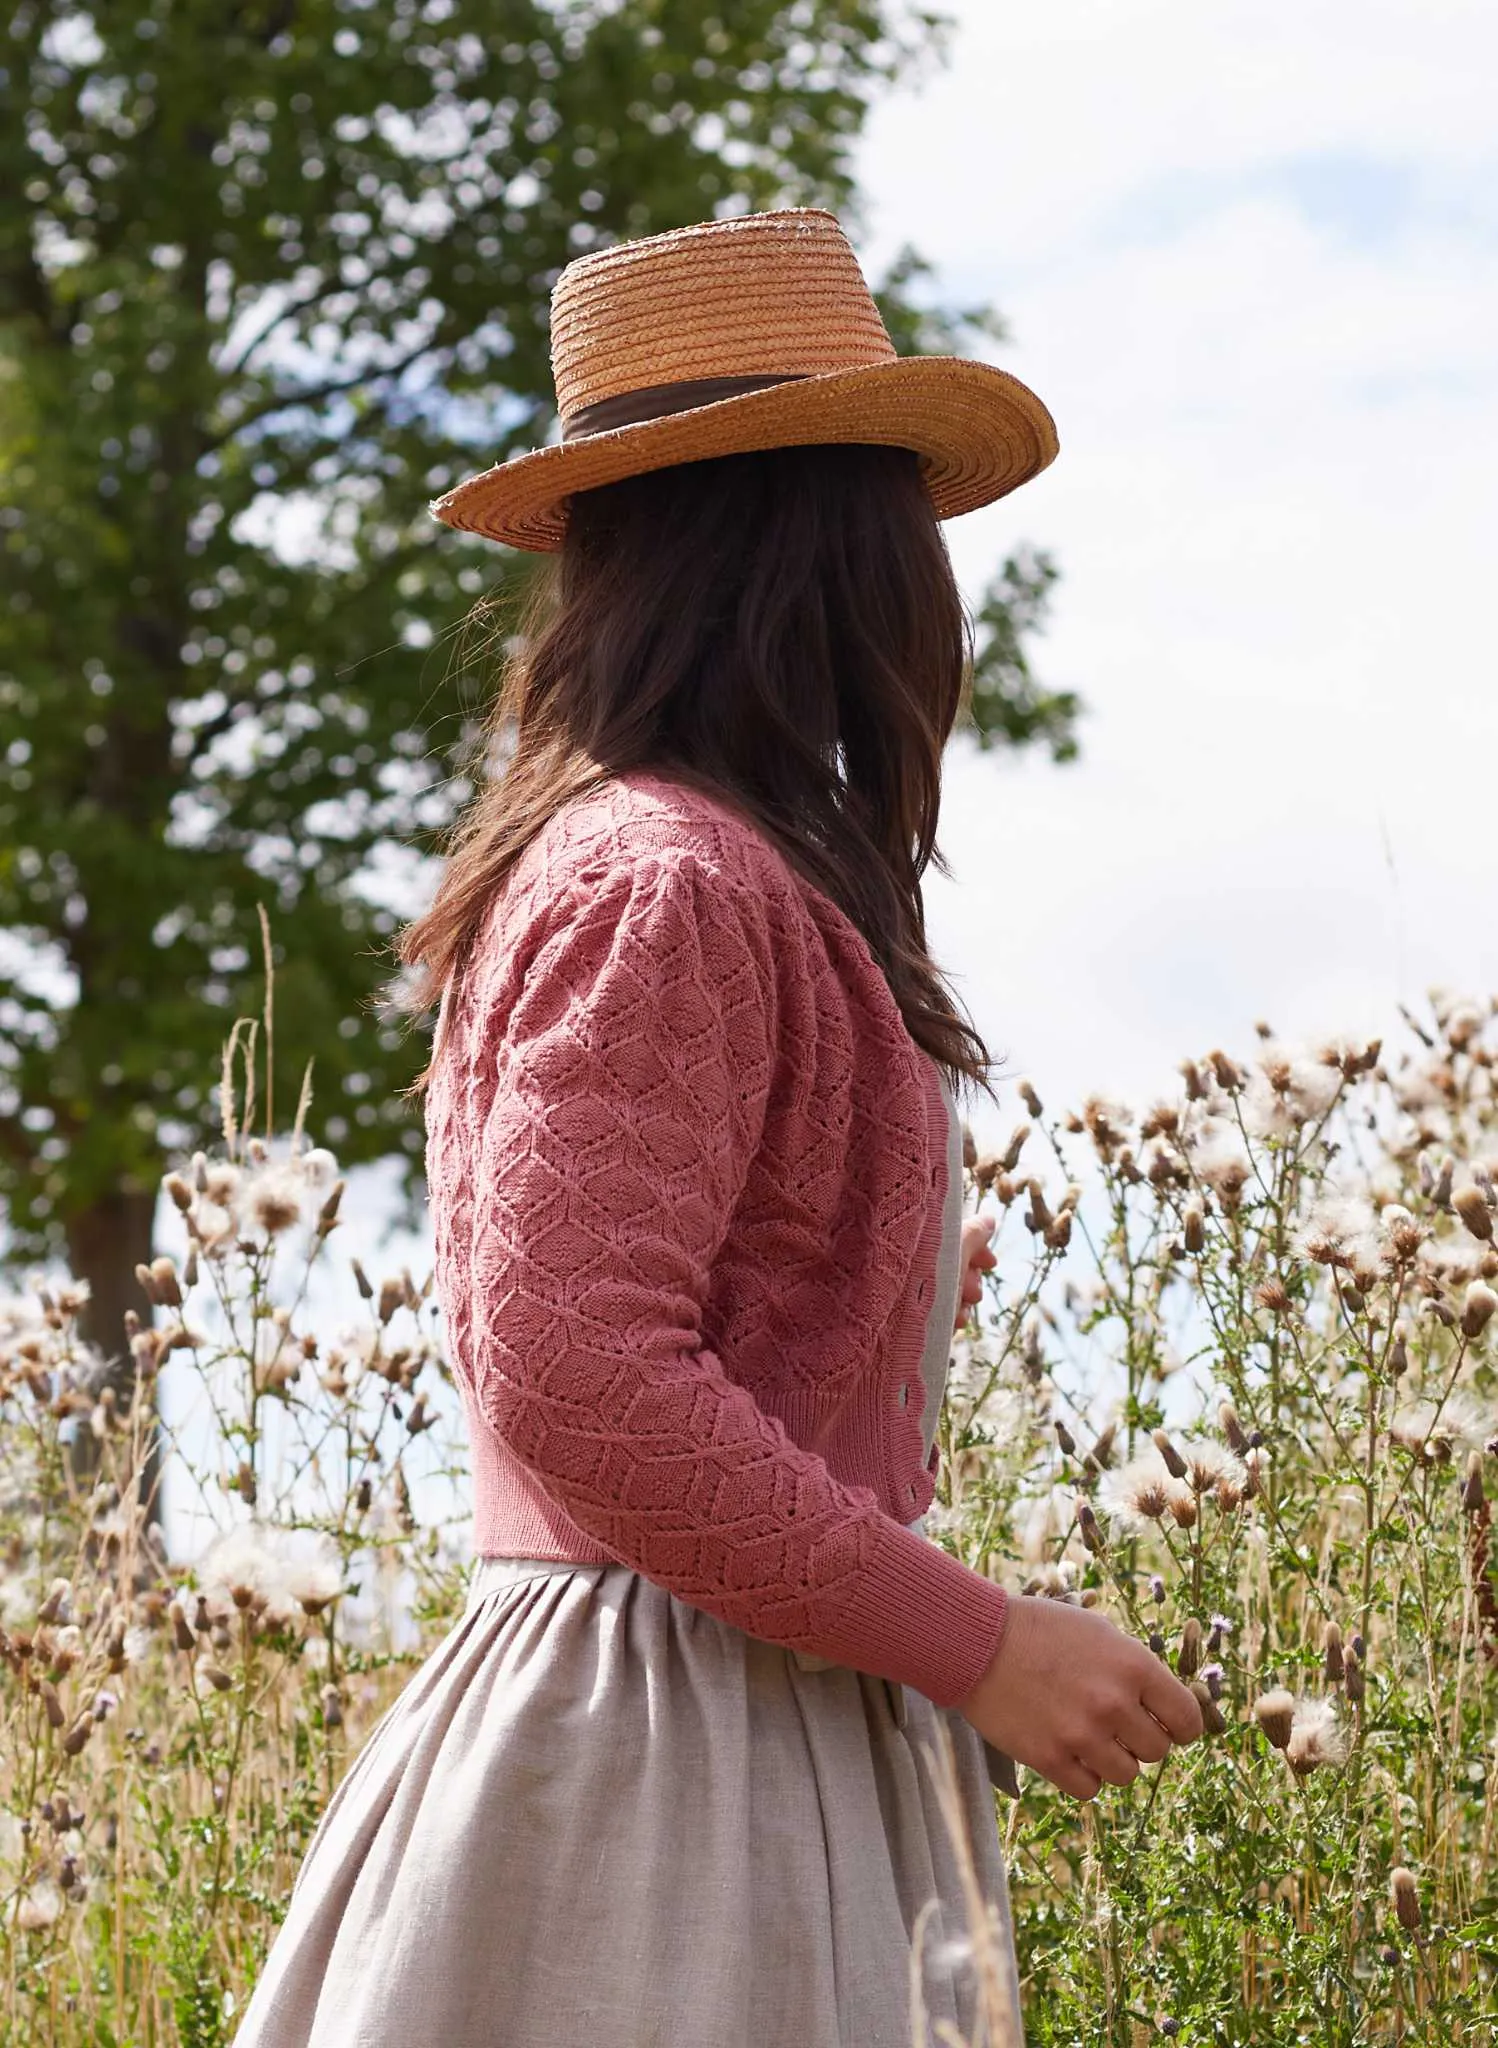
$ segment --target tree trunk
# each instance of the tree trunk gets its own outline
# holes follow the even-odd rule
[[[102,1384],[113,1387],[119,1412],[125,1412],[134,1394],[135,1368],[125,1328],[126,1311],[134,1310],[143,1325],[151,1321],[151,1309],[134,1270],[151,1259],[156,1197],[155,1188],[116,1189],[68,1219],[67,1236],[72,1277],[88,1282],[91,1297],[82,1317],[82,1333],[109,1361]],[[161,1519],[162,1443],[153,1382],[149,1390],[149,1437],[138,1489],[148,1523],[159,1535]],[[99,1471],[100,1445],[83,1417],[69,1447],[73,1482],[86,1491]]]

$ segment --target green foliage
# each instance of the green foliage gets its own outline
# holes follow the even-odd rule
[[[400,1092],[420,1054],[376,1007],[401,878],[460,797],[486,677],[444,644],[454,620],[517,573],[511,557],[437,532],[424,506],[461,474],[545,437],[551,412],[545,306],[557,270],[584,249],[738,207],[816,201],[854,208],[847,159],[873,93],[940,45],[938,18],[906,0],[621,0],[241,0],[131,0],[109,9],[17,0],[0,57],[0,533],[7,603],[0,624],[0,925],[13,942],[0,977],[0,1190],[19,1252],[56,1248],[59,1226],[121,1187],[152,1188],[163,1150],[191,1148],[213,1131],[213,1056],[258,967],[257,905],[271,910],[279,953],[283,1101],[313,1055],[330,1135],[350,1162],[420,1145]],[[916,332],[899,307],[907,260],[885,302],[907,343]]]
[[[1049,553],[1025,547],[1009,558],[986,588],[975,614],[975,646],[969,718],[980,747],[1046,745],[1056,763],[1074,761],[1079,750],[1074,726],[1084,707],[1076,693],[1046,691],[1031,667],[1027,642],[1045,626],[1051,592],[1059,573]]]

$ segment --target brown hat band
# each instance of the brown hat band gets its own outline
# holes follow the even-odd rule
[[[564,443],[669,416],[792,381],[803,381],[803,373],[684,380],[627,392],[583,406],[563,422],[561,439]]]

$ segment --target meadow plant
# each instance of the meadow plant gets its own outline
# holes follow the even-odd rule
[[[181,1249],[138,1269],[142,1306],[123,1333],[134,1375],[123,1400],[78,1332],[81,1288],[40,1283],[0,1308],[0,2034],[8,2048],[89,2042],[213,2048],[231,2038],[319,1815],[362,1740],[461,1604],[464,1574],[450,1527],[419,1510],[427,1494],[453,1509],[454,1403],[434,1334],[430,1289],[404,1273],[372,1283],[353,1262],[362,1319],[333,1334],[313,1330],[316,1273],[330,1261],[344,1191],[332,1155],[304,1140],[305,1098],[289,1141],[253,1135],[254,1028],[231,1041],[223,1082],[224,1146],[168,1175],[164,1186]],[[167,1439],[168,1518],[209,1534],[186,1563],[173,1559],[143,1492],[151,1423],[159,1411]],[[99,1439],[100,1468],[86,1493],[74,1486],[66,1438],[81,1427]]]
[[[1028,1118],[1001,1156],[965,1156],[969,1195],[1000,1215],[994,1295],[958,1338],[941,1430],[943,1484],[928,1525],[974,1567],[1033,1594],[1099,1607],[1151,1646],[1198,1694],[1205,1739],[1081,1809],[1034,1777],[1003,1815],[1030,2040],[1037,2048],[1140,2048],[1159,2039],[1248,2045],[1498,2041],[1498,1582],[1490,1500],[1498,1451],[1498,1081],[1495,1009],[1438,993],[1397,1057],[1371,1041],[1288,1048],[1263,1027],[1251,1058],[1216,1051],[1183,1064],[1179,1091],[1140,1112],[1098,1098],[1056,1117],[1021,1083]]]
[[[1490,1498],[1498,1473],[1498,1029],[1492,1008],[1438,996],[1397,1057],[1373,1042],[1289,1049],[1263,1031],[1252,1055],[1187,1060],[1175,1095],[1140,1112],[1098,1098],[1057,1116],[1022,1082],[1023,1122],[992,1156],[965,1149],[966,1199],[997,1211],[1000,1264],[954,1348],[930,1531],[976,1568],[1029,1594],[1103,1607],[1195,1688],[1207,1736],[1082,1807],[1028,1774],[1001,1808],[1031,2048],[1144,2048],[1144,2043],[1493,2045],[1498,2039],[1498,1598]],[[372,1281],[340,1252],[342,1187],[333,1158],[305,1140],[305,1096],[289,1138],[252,1134],[253,1026],[225,1060],[223,1146],[168,1175],[164,1196],[178,1245],[141,1270],[141,1313],[124,1333],[136,1377],[120,1396],[79,1334],[80,1290],[59,1280],[0,1305],[0,2034],[7,2044],[221,2044],[230,2039],[323,1806],[394,1695],[462,1610],[467,1504],[457,1397],[437,1340],[430,1286],[402,1273]],[[972,1885],[953,1951],[971,1960],[984,2014],[972,2048],[1011,2048],[996,1915]],[[169,1527],[190,1523],[207,1537],[175,1559],[140,1497],[153,1413],[166,1429]],[[87,1494],[71,1481],[67,1437],[81,1427],[98,1437],[102,1465]],[[910,2036],[934,2048],[921,1994],[929,1913],[912,1942]],[[362,1317],[336,1329],[319,1272],[353,1272]]]

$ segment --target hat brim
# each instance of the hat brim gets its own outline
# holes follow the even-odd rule
[[[431,504],[432,515],[447,525],[523,550],[555,551],[564,538],[568,498],[631,475],[718,456],[780,446],[860,443],[907,447],[917,453],[938,517],[951,518],[994,501],[1034,477],[1054,459],[1059,444],[1048,408],[1025,384],[996,366],[958,357],[914,356],[797,380],[628,426],[531,451],[466,479]]]

